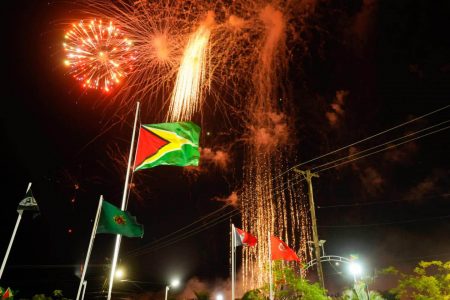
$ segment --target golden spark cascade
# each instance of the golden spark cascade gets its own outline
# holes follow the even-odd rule
[[[207,21],[198,28],[188,41],[177,76],[173,93],[171,98],[168,115],[168,121],[172,122],[191,119],[193,114],[198,111],[203,98],[202,93],[202,86],[207,76],[207,57],[208,43],[211,33],[210,24],[213,23],[213,15],[210,14]]]
[[[70,73],[77,80],[82,82],[82,86],[86,88],[99,89],[107,93],[111,91],[114,86],[120,83],[123,78],[132,67],[132,62],[134,58],[131,48],[133,43],[117,28],[113,25],[112,21],[106,24],[99,20],[94,19],[87,24],[81,21],[77,24],[72,24],[72,29],[66,32],[63,46],[66,53],[66,59],[63,63],[70,69]]]
[[[282,12],[271,5],[266,5],[258,14],[260,21],[263,25],[264,33],[258,45],[259,63],[255,64],[252,81],[251,98],[247,103],[248,122],[246,152],[244,167],[244,184],[242,196],[242,220],[244,228],[256,233],[259,238],[258,247],[245,249],[243,253],[243,267],[244,289],[261,287],[269,282],[268,259],[269,249],[268,232],[283,239],[287,244],[295,250],[303,261],[307,260],[309,251],[306,243],[310,238],[309,216],[303,191],[298,186],[298,178],[286,171],[290,150],[291,140],[294,131],[292,127],[288,113],[289,109],[282,110],[277,105],[278,99],[288,97],[278,91],[284,91],[280,78],[286,70],[287,63],[286,46],[286,29],[285,18]],[[289,264],[299,270],[299,265],[295,263],[283,263]]]

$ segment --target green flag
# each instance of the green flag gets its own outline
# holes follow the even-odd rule
[[[165,123],[141,125],[136,153],[134,168],[135,171],[142,169],[150,168],[161,165],[182,166],[198,166],[200,154],[199,153],[199,145],[200,127],[191,122],[176,122],[172,123]]]
[[[97,229],[97,233],[105,233],[120,234],[124,236],[131,237],[142,237],[144,232],[142,225],[137,223],[136,218],[130,214],[126,211],[121,210],[107,201],[103,201],[101,214],[99,222]]]

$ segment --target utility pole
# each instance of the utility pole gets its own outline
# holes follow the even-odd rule
[[[307,181],[308,185],[308,192],[310,208],[311,220],[312,224],[313,238],[315,253],[317,264],[317,271],[320,284],[322,288],[325,288],[324,281],[323,271],[321,262],[320,257],[321,257],[320,250],[320,246],[318,234],[316,216],[315,211],[315,207],[313,195],[312,178],[315,177],[319,177],[318,173],[313,173],[309,170],[304,171],[296,169],[294,171],[304,176]]]

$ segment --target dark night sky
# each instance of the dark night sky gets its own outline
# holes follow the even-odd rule
[[[71,296],[77,283],[75,272],[83,260],[99,195],[116,204],[120,202],[125,171],[118,161],[126,151],[131,127],[132,111],[124,121],[99,134],[116,119],[114,105],[94,92],[83,94],[61,66],[60,42],[64,27],[64,19],[72,8],[70,3],[48,3],[44,1],[10,1],[2,7],[3,34],[2,85],[2,190],[0,256],[5,251],[17,216],[15,210],[29,181],[43,214],[35,220],[26,215],[19,229],[1,285],[21,290],[26,295],[61,288]],[[293,46],[290,74],[293,101],[297,108],[298,162],[304,161],[441,107],[450,104],[450,41],[446,32],[450,25],[448,1],[332,1],[326,4],[319,1],[302,34],[309,48],[308,55],[303,54],[303,46]],[[450,218],[379,226],[370,225],[450,215],[449,191],[450,131],[444,131],[405,145],[323,173],[314,183],[318,210],[319,236],[326,241],[326,253],[345,256],[357,252],[371,270],[391,265],[410,267],[419,259],[450,259]],[[126,239],[121,250],[122,254],[174,231],[223,205],[211,198],[223,197],[238,188],[240,167],[236,165],[225,172],[215,169],[196,178],[189,176],[180,168],[160,167],[136,176],[136,189],[140,192],[131,196],[129,209],[145,226],[145,237],[141,240]],[[143,287],[160,291],[170,276],[179,275],[185,281],[195,276],[203,280],[226,279],[228,272],[228,220],[206,231],[154,252],[135,257],[122,257],[132,279],[144,282]],[[98,236],[94,250],[89,280],[92,291],[101,289],[113,243],[112,236]],[[361,150],[449,119],[450,113],[449,109],[357,146]],[[332,291],[349,283],[349,278],[337,275],[335,270],[326,267],[326,281]],[[202,142],[209,147],[215,146],[214,131],[219,126],[206,119],[203,131],[213,131],[211,138],[203,135]],[[332,114],[337,91],[349,91],[340,106],[344,114]],[[328,208],[324,206],[339,204],[368,203],[386,201],[390,203]],[[314,166],[350,154],[347,150],[309,165]],[[359,224],[370,226],[338,228],[326,226]],[[117,288],[135,290],[134,285]],[[338,117],[332,124],[327,117]]]

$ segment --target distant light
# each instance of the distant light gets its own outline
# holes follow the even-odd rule
[[[361,275],[362,271],[362,267],[359,263],[355,262],[351,262],[353,263],[350,263],[349,268],[350,272],[353,276],[357,276]]]
[[[74,231],[70,228],[68,230],[69,235],[70,234]]]
[[[115,273],[115,277],[118,279],[122,279],[124,276],[124,270],[122,268],[118,268],[120,269],[117,269]]]
[[[179,286],[180,284],[180,283],[179,279],[173,279],[171,282],[171,287],[174,287],[175,288]]]
[[[224,298],[222,294],[217,294],[216,296],[216,300],[223,300]]]

